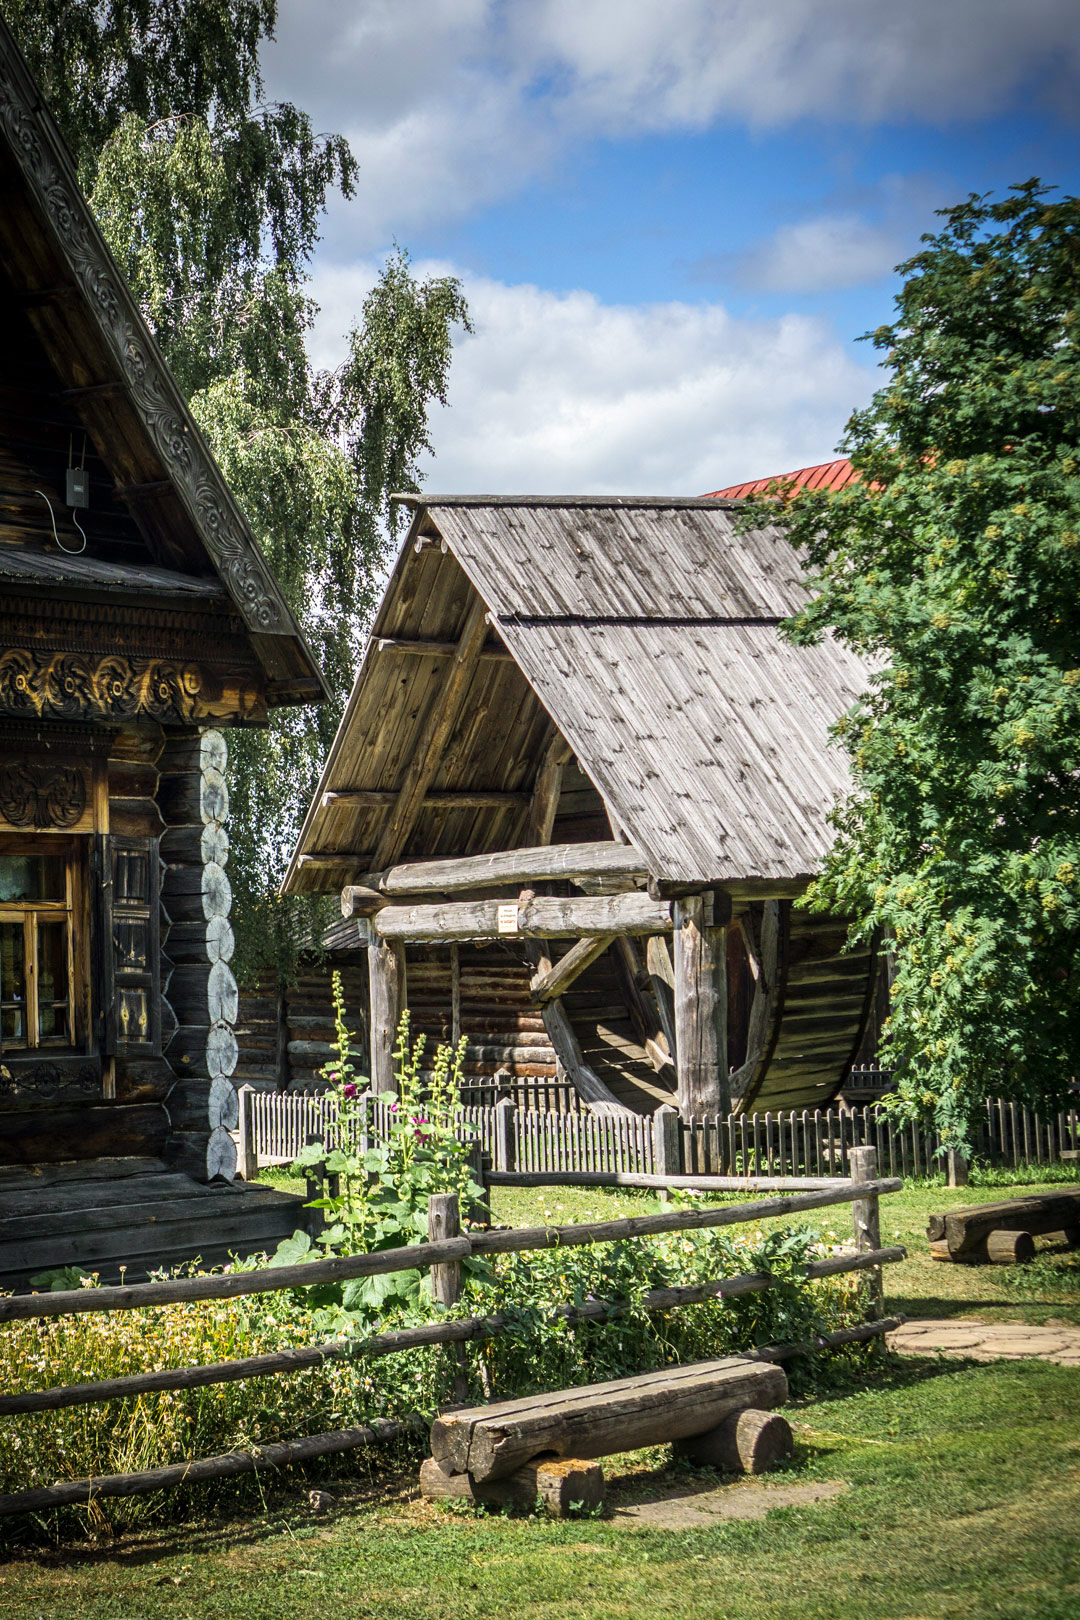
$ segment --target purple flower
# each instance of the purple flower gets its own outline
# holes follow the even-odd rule
[[[357,1093],[357,1086],[352,1083],[347,1083],[343,1088],[343,1095],[347,1098],[353,1098]]]

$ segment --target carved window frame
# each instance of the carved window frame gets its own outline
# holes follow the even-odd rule
[[[65,864],[65,896],[56,900],[0,901],[0,922],[22,922],[24,929],[24,969],[26,977],[25,1038],[16,1043],[5,1039],[0,1025],[0,1052],[11,1058],[89,1051],[89,1017],[90,975],[87,945],[89,930],[87,874],[87,842],[86,838],[0,833],[0,855],[61,856]],[[40,1038],[39,1020],[38,922],[56,918],[66,923],[67,984],[67,1038],[63,1041]]]

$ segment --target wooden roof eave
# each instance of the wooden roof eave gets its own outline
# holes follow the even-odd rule
[[[0,213],[0,249],[11,284],[79,415],[116,480],[118,490],[155,557],[164,566],[217,575],[228,592],[264,672],[270,703],[319,701],[328,696],[322,674],[149,331],[81,192],[69,153],[8,28],[0,18],[0,154],[4,171],[5,207]]]
[[[423,542],[441,543],[440,531],[422,506],[415,511],[393,567],[348,700],[280,888],[282,894],[303,892],[311,886],[300,878],[303,871],[307,877],[316,871],[327,874],[317,892],[331,892],[370,863],[371,849],[338,855],[320,851],[320,823],[326,808],[323,800],[331,793],[342,751],[363,702],[365,683],[382,646],[393,646],[395,638],[385,635],[397,609],[396,593],[414,554],[423,549]],[[509,648],[503,654],[533,690]],[[483,598],[470,579],[470,587],[482,604]],[[546,713],[543,703],[536,699],[542,711]],[[613,826],[618,825],[608,810]],[[444,552],[451,548],[441,545]]]
[[[301,869],[301,856],[312,853],[309,843],[323,807],[323,796],[329,789],[343,745],[362,698],[364,682],[395,585],[413,545],[420,518],[418,513],[413,520],[393,566],[384,595],[367,641],[351,691],[303,822],[287,869],[279,888],[280,895],[300,892],[298,881]]]

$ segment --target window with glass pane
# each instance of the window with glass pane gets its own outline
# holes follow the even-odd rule
[[[0,845],[0,1052],[73,1045],[75,1038],[74,1004],[71,985],[74,860],[72,849],[37,851],[24,840],[13,847]]]

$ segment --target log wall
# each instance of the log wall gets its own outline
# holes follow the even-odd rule
[[[268,973],[241,989],[236,1029],[238,1060],[233,1081],[262,1090],[311,1090],[321,1084],[317,1071],[333,1056],[335,1031],[331,976],[335,967],[342,975],[348,1025],[356,1036],[353,1061],[366,1072],[367,974],[363,961],[355,954],[335,961],[302,966],[293,984],[281,991],[274,974]]]
[[[164,1155],[171,1164],[200,1179],[235,1176],[238,1103],[233,1078],[239,1057],[234,1028],[238,1011],[237,985],[230,966],[234,942],[229,918],[231,891],[226,870],[228,794],[225,778],[227,747],[223,733],[210,729],[169,738],[161,752],[157,801],[161,816],[162,908],[169,929],[163,940],[164,1055],[175,1079],[165,1101],[169,1132]]]

